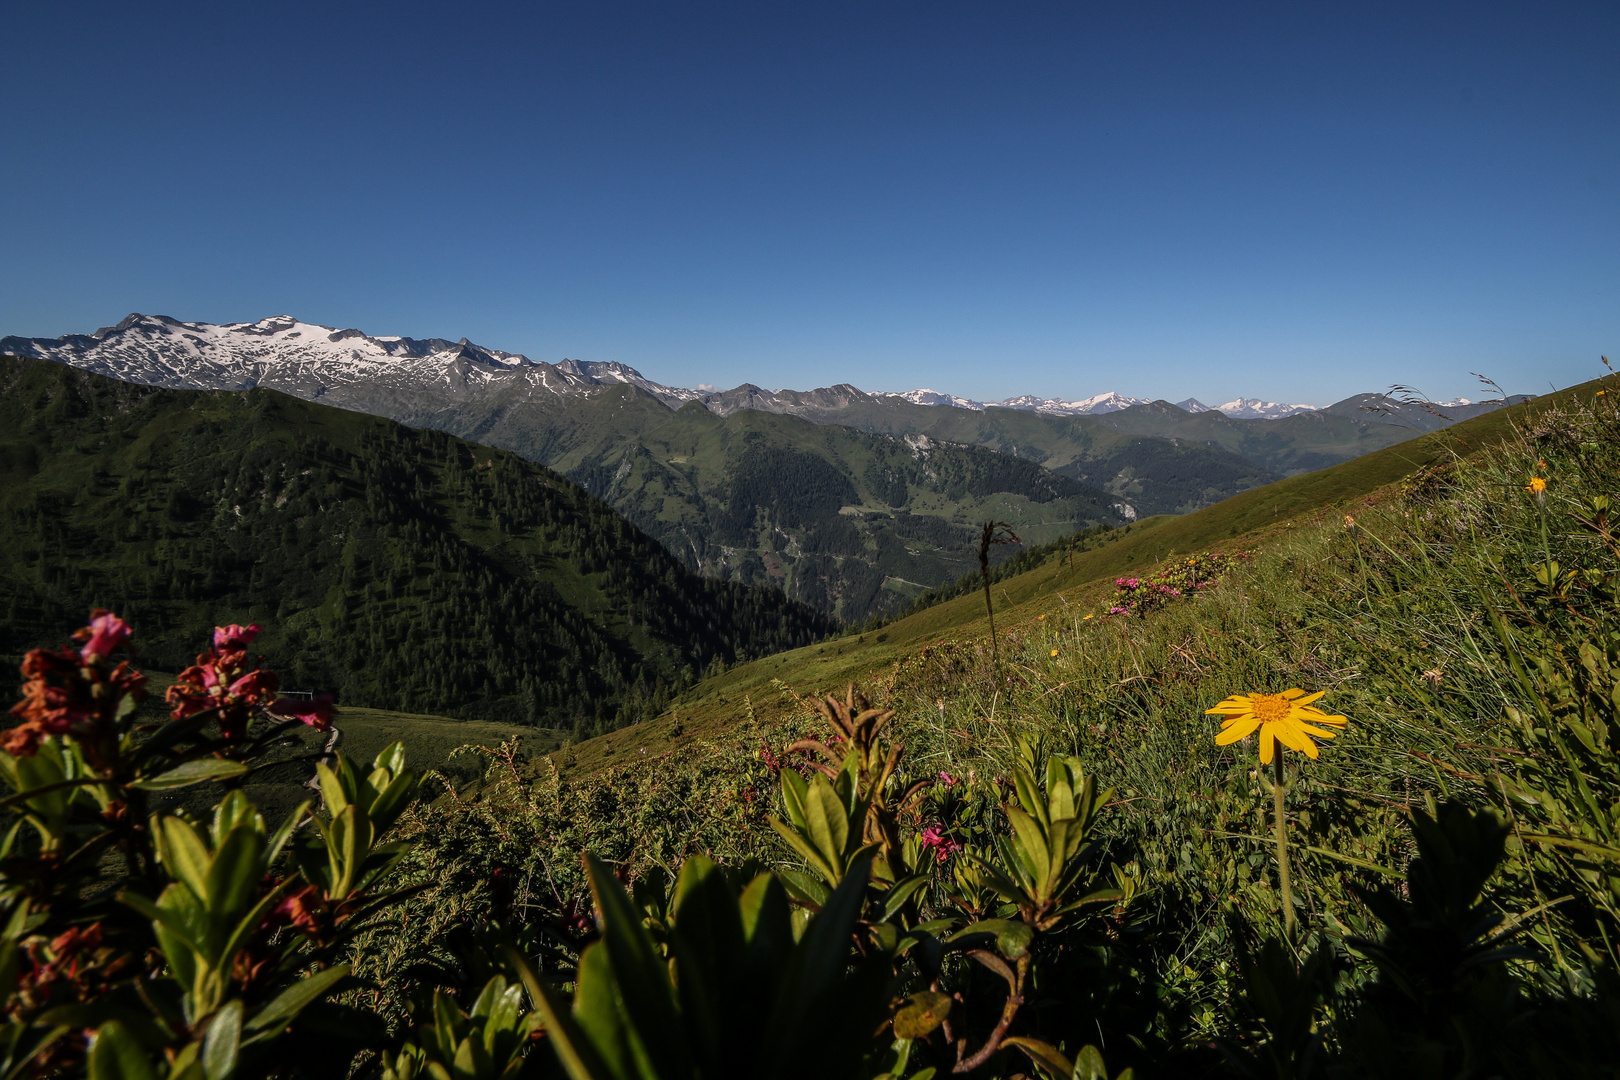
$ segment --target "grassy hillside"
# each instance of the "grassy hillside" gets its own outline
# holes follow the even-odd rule
[[[335,691],[346,704],[596,730],[651,712],[708,666],[806,643],[832,628],[828,619],[772,590],[700,579],[600,501],[555,474],[509,453],[269,392],[167,392],[120,383],[50,362],[0,358],[0,607],[0,655],[12,655],[79,622],[92,605],[116,609],[138,626],[145,664],[177,671],[203,646],[199,634],[217,622],[259,622],[267,629],[260,643],[291,688]]]
[[[1255,547],[1288,535],[1315,518],[1356,509],[1358,502],[1404,479],[1500,444],[1540,415],[1596,391],[1593,383],[1475,418],[1332,467],[1248,491],[1193,514],[1149,519],[1106,535],[1105,544],[1067,556],[1061,549],[1048,555],[1043,565],[993,586],[998,628],[1011,629],[1042,616],[1096,611],[1118,575],[1142,571],[1168,559],[1210,549]],[[737,719],[745,704],[762,717],[780,716],[794,707],[794,696],[827,692],[850,681],[867,682],[887,678],[896,666],[929,647],[956,640],[981,640],[985,632],[983,594],[973,591],[894,622],[874,632],[837,638],[735,667],[692,688],[655,721],[573,747],[560,756],[565,767],[589,770],[633,756],[657,756],[684,742],[714,737]]]
[[[521,781],[494,769],[478,791],[484,800],[424,824],[421,866],[445,903],[495,865],[545,885],[537,909],[551,913],[584,891],[578,856],[590,850],[631,881],[652,925],[663,873],[704,852],[732,867],[776,866],[791,890],[817,880],[816,852],[777,840],[802,800],[784,795],[819,756],[833,725],[805,699],[855,678],[895,715],[868,757],[918,877],[918,928],[1030,914],[987,895],[985,867],[1033,843],[1032,790],[1069,804],[1079,771],[1097,783],[1094,879],[1110,901],[1051,932],[1017,1033],[1074,1051],[1089,1042],[1105,1048],[1111,1074],[1128,1064],[1144,1076],[1318,1075],[1405,1076],[1421,1060],[1445,1075],[1609,1076],[1620,924],[1620,833],[1612,811],[1620,792],[1620,542],[1608,509],[1620,456],[1619,380],[1600,398],[1592,385],[1482,418],[1315,476],[1298,477],[1195,516],[1144,523],[1107,544],[997,584],[1000,660],[991,660],[977,596],[954,598],[881,629],[742,665],[698,686],[660,719],[537,759]],[[1211,707],[1234,695],[1276,695],[1315,691],[1339,728],[1270,762],[1252,736],[1219,744]],[[1144,578],[1168,557],[1223,544],[1252,555],[1222,567],[1212,587],[1184,589],[1147,615],[1111,615],[1117,574]],[[964,966],[923,971],[968,1006],[982,993],[998,1006],[1008,992]],[[1029,1066],[1009,1052],[980,1074],[1008,1076]],[[995,1020],[988,1007],[952,1015],[958,1029]],[[826,757],[869,753],[853,736],[830,744]],[[934,1040],[925,1062],[949,1065],[950,1042]],[[455,877],[429,872],[456,852]]]

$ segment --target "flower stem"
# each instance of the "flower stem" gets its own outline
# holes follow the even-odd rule
[[[1274,760],[1275,768],[1275,778],[1273,783],[1275,832],[1277,847],[1281,898],[1287,935],[1291,943],[1294,937],[1295,923],[1291,892],[1291,886],[1286,834],[1284,766],[1282,749],[1278,746]]]

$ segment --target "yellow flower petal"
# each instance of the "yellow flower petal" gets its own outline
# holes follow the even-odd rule
[[[1271,764],[1274,754],[1274,733],[1271,729],[1275,725],[1265,725],[1259,736],[1259,747],[1260,761],[1262,765]]]
[[[1296,706],[1304,707],[1324,696],[1326,691],[1319,691],[1299,698],[1295,702]]]
[[[1246,737],[1261,726],[1259,721],[1251,717],[1246,722],[1240,720],[1226,727],[1216,735],[1215,740],[1216,745],[1221,746],[1230,745]]]
[[[1302,697],[1306,693],[1301,689],[1296,687],[1282,692],[1281,696],[1291,699]]]
[[[1297,724],[1292,722],[1279,722],[1268,726],[1275,729],[1275,736],[1283,745],[1302,753],[1313,759],[1317,757],[1317,748],[1308,736],[1300,730]]]
[[[1310,735],[1325,738],[1336,738],[1339,733],[1334,731],[1315,727],[1301,722],[1298,729]]]

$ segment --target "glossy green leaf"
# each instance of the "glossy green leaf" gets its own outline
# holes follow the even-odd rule
[[[1043,1041],[1031,1038],[1014,1036],[1003,1039],[1003,1046],[1014,1047],[1022,1051],[1048,1080],[1069,1080],[1076,1075],[1074,1066],[1058,1049]]]
[[[225,780],[244,775],[250,767],[245,763],[212,758],[206,758],[187,762],[167,772],[132,783],[131,787],[141,790],[152,791],[172,790],[211,780]]]
[[[157,1073],[146,1051],[119,1021],[109,1021],[97,1030],[90,1044],[86,1063],[89,1080],[157,1080]]]
[[[246,1022],[245,1028],[250,1034],[249,1043],[277,1033],[291,1023],[304,1008],[321,997],[350,972],[350,964],[339,964],[298,980],[279,994]]]
[[[240,1000],[232,1000],[219,1009],[210,1021],[200,1057],[200,1062],[207,1080],[227,1080],[236,1071],[241,1040],[244,1007]]]
[[[973,924],[946,938],[947,943],[959,943],[972,936],[986,933],[994,935],[997,949],[1002,955],[1014,960],[1021,958],[1027,951],[1033,939],[1034,931],[1029,925],[1019,920],[1001,919],[987,919]]]
[[[190,824],[176,817],[163,817],[153,830],[159,849],[159,856],[168,874],[177,881],[182,882],[199,898],[206,897],[210,854],[202,839]]]

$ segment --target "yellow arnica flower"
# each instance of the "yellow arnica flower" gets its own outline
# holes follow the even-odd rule
[[[1545,479],[1538,477],[1533,477],[1527,486],[1528,491],[1539,494],[1545,491],[1547,486]]]
[[[1259,729],[1259,754],[1262,765],[1272,763],[1275,741],[1315,759],[1319,750],[1311,737],[1334,738],[1337,732],[1312,725],[1324,724],[1342,728],[1347,724],[1347,717],[1327,714],[1310,705],[1325,694],[1321,691],[1308,695],[1302,689],[1294,688],[1279,694],[1256,693],[1229,697],[1205,714],[1223,716],[1222,730],[1214,738],[1217,745],[1231,745]]]

